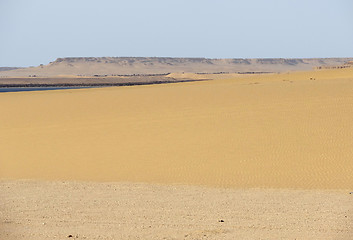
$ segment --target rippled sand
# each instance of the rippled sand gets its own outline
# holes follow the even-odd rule
[[[315,188],[348,189],[353,187],[353,69],[317,71],[316,72],[269,75],[263,75],[245,78],[229,78],[203,82],[184,83],[148,86],[118,87],[109,88],[17,93],[4,93],[0,95],[0,166],[0,178],[23,178],[57,180],[124,181],[195,184],[234,187]]]
[[[42,92],[0,93],[0,239],[12,240],[27,239],[258,239],[349,239],[352,234],[353,177],[353,69],[251,76],[227,75],[208,75],[213,81],[147,86],[120,87],[99,89],[63,90]],[[184,75],[189,78],[196,77],[191,74]]]

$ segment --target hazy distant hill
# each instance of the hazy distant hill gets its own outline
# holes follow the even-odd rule
[[[0,71],[8,71],[12,70],[21,69],[20,67],[0,67]]]
[[[144,74],[158,74],[174,72],[208,73],[221,72],[281,72],[288,71],[309,70],[315,67],[322,66],[333,66],[340,65],[353,60],[353,58],[323,58],[301,59],[268,58],[262,59],[218,59],[196,58],[175,58],[153,57],[71,57],[69,58],[59,58],[55,61],[45,65],[8,71],[1,71],[0,76],[22,76],[26,77],[35,75],[36,76],[77,75],[87,76],[100,75],[121,75]]]

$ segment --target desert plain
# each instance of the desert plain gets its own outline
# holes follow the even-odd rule
[[[261,74],[212,74],[170,73],[169,77],[177,79],[207,79],[203,81],[153,85],[11,93],[0,93],[0,239],[216,239],[353,239],[353,183],[353,68],[345,68]]]

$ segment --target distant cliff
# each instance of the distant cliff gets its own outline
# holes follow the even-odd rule
[[[349,61],[347,62],[342,65],[338,65],[320,66],[315,69],[338,69],[349,68],[353,68],[353,61]]]
[[[240,72],[280,72],[291,71],[310,70],[314,68],[335,66],[342,65],[353,60],[353,58],[322,58],[300,59],[271,58],[253,59],[219,59],[197,58],[180,58],[158,57],[70,57],[68,58],[60,58],[46,65],[42,65],[35,67],[0,72],[0,76],[32,76],[47,77],[60,75],[83,76],[105,76],[126,75],[161,74],[175,72],[206,73],[223,72],[235,73]]]

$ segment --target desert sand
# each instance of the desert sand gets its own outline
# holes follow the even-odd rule
[[[106,183],[55,181],[2,181],[0,185],[0,195],[1,199],[0,212],[0,239],[8,240],[69,239],[176,239],[230,239],[322,239],[347,240],[352,239],[353,229],[352,212],[353,200],[351,195],[344,191],[267,189],[236,189],[214,188],[196,186],[147,184],[139,183]]]
[[[65,239],[69,237],[81,239],[214,239],[351,239],[352,233],[353,183],[353,68],[304,72],[243,76],[225,74],[209,81],[140,86],[13,93],[0,93],[0,164],[1,191],[0,239]],[[178,73],[178,78],[194,76]]]

